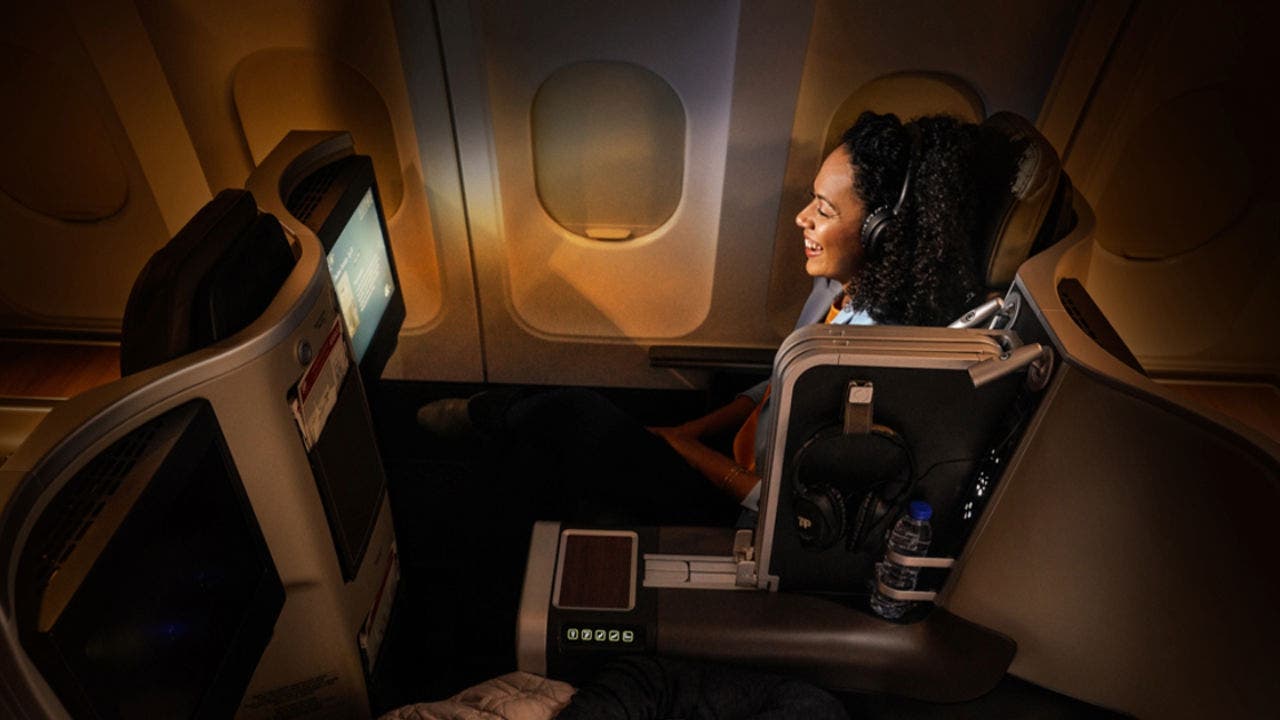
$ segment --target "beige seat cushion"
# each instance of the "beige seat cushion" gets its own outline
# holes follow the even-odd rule
[[[1001,112],[993,115],[983,123],[983,128],[994,132],[1014,155],[1011,179],[998,151],[985,160],[996,165],[993,171],[1000,187],[989,187],[985,191],[999,195],[986,224],[983,253],[984,262],[980,269],[989,288],[1000,289],[1012,282],[1018,268],[1029,256],[1046,223],[1057,225],[1058,219],[1050,217],[1063,176],[1057,152],[1029,120],[1010,112]],[[993,168],[984,168],[984,172],[990,172]]]

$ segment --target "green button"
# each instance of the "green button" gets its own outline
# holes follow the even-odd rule
[[[624,643],[632,643],[635,639],[633,631],[629,630],[624,630],[621,634],[621,638]]]

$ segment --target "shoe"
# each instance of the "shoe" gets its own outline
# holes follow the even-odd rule
[[[436,437],[455,440],[476,438],[478,434],[471,421],[468,410],[469,398],[446,398],[431,402],[418,409],[417,420],[420,427]]]

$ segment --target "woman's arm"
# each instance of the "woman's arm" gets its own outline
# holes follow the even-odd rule
[[[651,430],[660,436],[692,467],[698,471],[714,485],[725,491],[741,502],[759,482],[759,477],[740,465],[733,459],[706,445],[699,439],[675,433],[673,428],[652,428]]]

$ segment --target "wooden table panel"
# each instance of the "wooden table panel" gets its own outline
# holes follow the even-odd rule
[[[69,398],[119,378],[119,348],[117,344],[101,343],[81,343],[15,340],[0,340],[0,396],[18,397]]]

